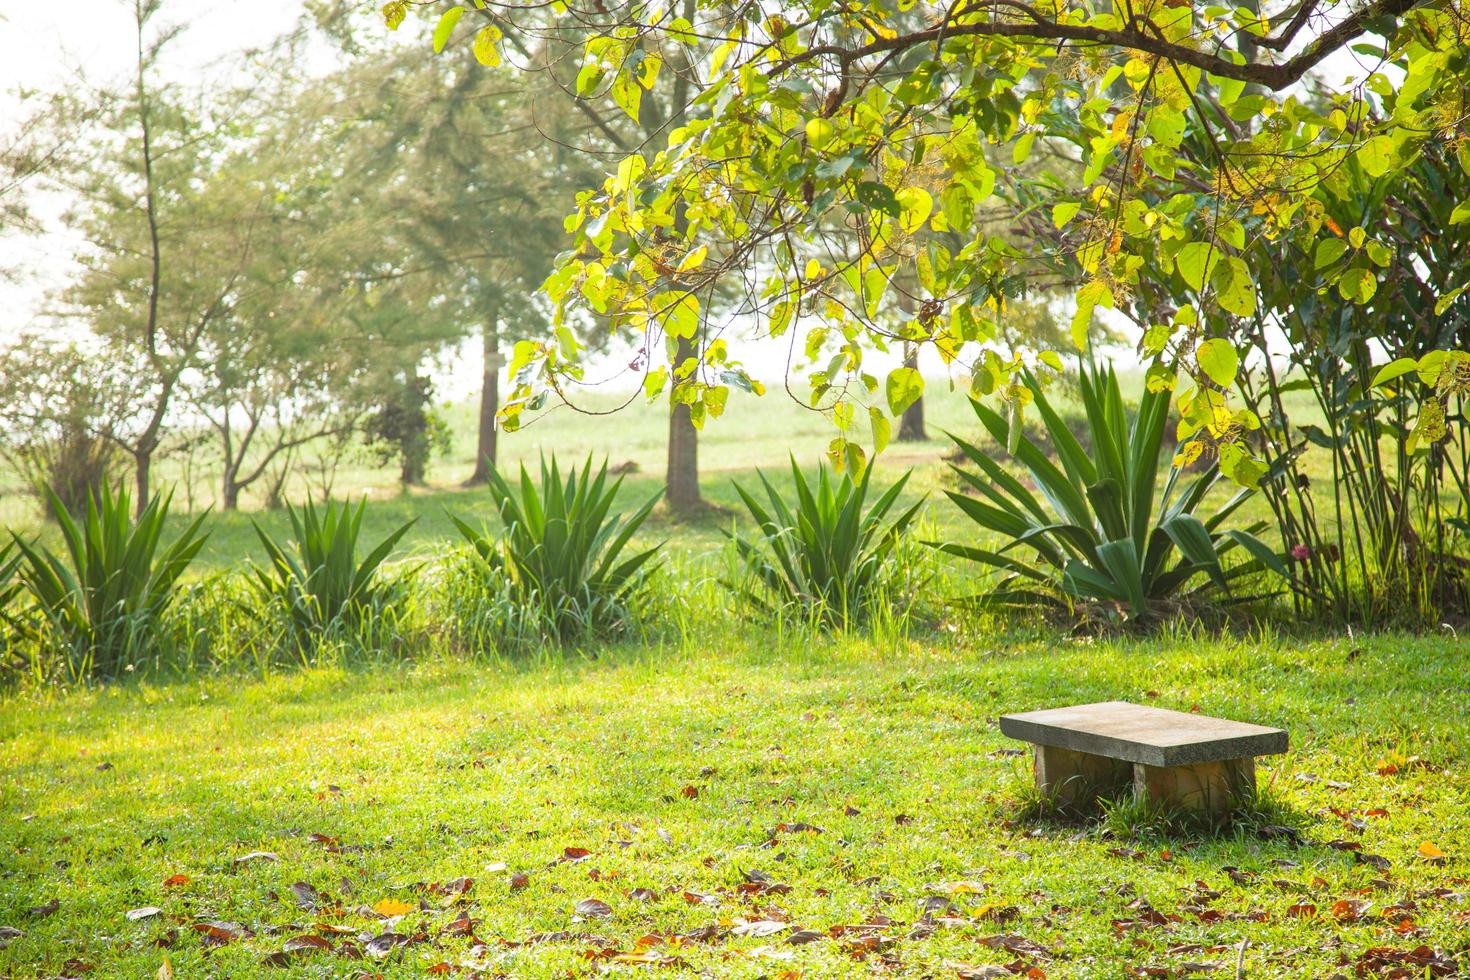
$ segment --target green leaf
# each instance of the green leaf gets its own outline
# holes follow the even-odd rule
[[[465,12],[465,7],[456,6],[448,9],[441,15],[433,33],[433,50],[437,53],[443,52],[456,25]]]
[[[1230,342],[1222,338],[1212,338],[1199,345],[1196,356],[1199,367],[1213,382],[1226,390],[1233,384],[1238,371],[1239,357],[1237,352]]]
[[[897,417],[922,397],[924,390],[924,379],[918,370],[908,367],[899,367],[890,372],[887,378],[885,387],[887,399],[891,414]]]
[[[1406,357],[1401,357],[1385,365],[1376,372],[1371,383],[1371,387],[1378,387],[1389,383],[1405,375],[1417,371],[1419,365],[1415,359]]]
[[[1345,271],[1338,282],[1338,291],[1342,298],[1360,305],[1367,303],[1376,292],[1377,280],[1370,269],[1354,267]]]
[[[1316,270],[1320,270],[1334,263],[1342,257],[1347,250],[1347,243],[1339,238],[1328,238],[1320,241],[1316,249],[1314,265]]]
[[[1081,206],[1080,202],[1063,202],[1054,206],[1052,212],[1053,221],[1056,228],[1061,229],[1072,220],[1080,210]]]
[[[1392,168],[1395,158],[1392,143],[1388,136],[1380,135],[1369,139],[1358,148],[1356,155],[1359,162],[1369,175],[1376,178],[1384,175]]]
[[[1470,197],[1456,205],[1449,219],[1449,223],[1453,225],[1470,222]]]
[[[1080,350],[1085,349],[1087,345],[1087,335],[1093,313],[1096,307],[1112,308],[1116,300],[1109,286],[1101,280],[1093,280],[1083,285],[1077,292],[1076,297],[1077,309],[1072,320],[1070,332],[1075,346]]]
[[[879,211],[895,218],[899,216],[901,209],[897,198],[892,189],[881,183],[870,181],[865,181],[858,184],[855,190],[856,200],[872,210]]]
[[[888,417],[875,406],[869,406],[870,425],[874,443],[874,457],[882,453],[889,443],[891,436],[891,423]]]
[[[503,35],[498,27],[492,24],[484,27],[477,33],[473,46],[473,53],[479,63],[487,67],[494,67],[500,64],[501,56],[497,45]]]
[[[1013,148],[1013,164],[1018,165],[1023,164],[1029,156],[1036,138],[1036,133],[1032,131],[1024,134],[1017,140]]]
[[[1465,287],[1461,286],[1441,295],[1436,302],[1434,309],[1435,316],[1440,316],[1457,300],[1464,291]]]
[[[1182,247],[1175,258],[1176,268],[1180,275],[1189,286],[1197,292],[1203,289],[1204,283],[1208,281],[1221,256],[1219,249],[1209,242],[1189,242]]]
[[[1227,311],[1243,317],[1251,316],[1256,312],[1257,304],[1256,287],[1244,260],[1236,256],[1229,256],[1216,268],[1213,280],[1219,305]]]

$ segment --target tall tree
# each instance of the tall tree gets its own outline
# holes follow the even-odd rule
[[[588,31],[578,88],[630,111],[670,42],[701,53],[688,61],[698,99],[687,120],[659,146],[628,155],[601,188],[579,199],[575,243],[548,284],[561,312],[595,308],[620,329],[699,339],[695,364],[720,356],[716,340],[694,330],[706,291],[727,278],[761,269],[760,313],[781,333],[812,313],[807,329],[843,333],[844,353],[814,373],[815,390],[839,428],[839,455],[860,466],[866,454],[847,433],[859,408],[876,409],[886,384],[864,371],[863,351],[884,341],[875,313],[907,258],[896,245],[918,228],[955,229],[969,238],[958,251],[930,242],[912,259],[934,314],[923,342],[971,365],[981,387],[1025,407],[1019,371],[1061,362],[1055,351],[1003,362],[992,345],[995,313],[1036,275],[1052,276],[1055,257],[1030,254],[1005,235],[976,230],[975,210],[1039,144],[1051,144],[1074,159],[1078,176],[1037,182],[1032,206],[1070,232],[1064,246],[1085,275],[1074,292],[1073,343],[1086,347],[1094,311],[1122,305],[1147,265],[1172,269],[1193,292],[1192,312],[1163,325],[1175,363],[1195,384],[1177,403],[1232,478],[1253,486],[1263,471],[1235,425],[1220,425],[1226,360],[1204,331],[1200,309],[1248,319],[1259,305],[1245,246],[1257,237],[1335,237],[1322,210],[1342,167],[1359,166],[1375,179],[1394,180],[1430,141],[1463,147],[1470,63],[1460,4],[1423,0],[1262,4],[1260,10],[1163,2],[1123,6],[1086,0],[1058,5],[992,0],[964,4],[801,1],[779,11],[706,2],[691,17],[671,7],[572,1],[556,5],[556,21]],[[1320,90],[1326,113],[1299,96],[1328,58],[1351,47],[1375,52],[1362,86]],[[576,369],[556,346],[543,344],[513,365],[526,378],[510,402],[524,405]],[[675,402],[721,404],[738,373],[691,372],[693,391],[670,385]],[[1347,293],[1366,303],[1375,271],[1358,266],[1342,270]],[[1178,152],[1182,139],[1200,133],[1214,151],[1203,165]],[[442,41],[460,16],[439,3]]]

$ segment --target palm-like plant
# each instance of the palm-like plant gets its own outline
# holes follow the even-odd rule
[[[196,518],[166,547],[161,547],[162,532],[167,519],[171,496],[154,497],[134,520],[129,493],[104,487],[98,494],[89,496],[85,515],[73,515],[54,493],[48,493],[48,502],[58,522],[66,548],[63,556],[12,535],[20,559],[19,582],[32,599],[52,637],[61,644],[72,676],[115,676],[157,641],[158,622],[176,593],[179,578],[198,553],[208,536],[200,531],[205,514]]]
[[[15,549],[13,542],[5,542],[0,548],[0,620],[5,620],[10,603],[22,593],[23,586],[18,577],[18,573],[22,557],[19,553],[11,554]]]
[[[541,461],[539,485],[522,465],[517,489],[492,465],[488,485],[501,526],[499,534],[475,528],[456,517],[451,518],[487,570],[503,580],[521,617],[560,639],[591,631],[612,630],[627,622],[630,601],[643,582],[659,545],[624,557],[625,550],[663,493],[658,492],[628,517],[610,512],[623,480],[621,476],[609,483],[606,461],[594,477],[590,455],[579,471],[574,466],[564,478],[555,459]]]
[[[255,589],[260,596],[284,610],[291,638],[298,643],[338,626],[354,627],[368,611],[382,608],[390,602],[394,588],[378,574],[388,555],[413,524],[412,519],[394,530],[359,561],[357,557],[366,500],[353,507],[347,502],[336,504],[328,499],[319,510],[310,500],[302,508],[286,505],[294,539],[283,544],[275,540],[256,522],[254,528],[270,560],[267,568],[253,567]]]
[[[1146,391],[1130,425],[1115,371],[1083,368],[1079,382],[1093,448],[1091,458],[1060,418],[1033,377],[1026,380],[1055,451],[1057,463],[997,413],[976,401],[972,406],[987,432],[1026,467],[1038,491],[1034,494],[986,452],[951,434],[951,438],[984,476],[953,467],[976,496],[948,490],[948,496],[976,523],[1006,540],[998,550],[953,543],[941,545],[943,551],[997,568],[1007,573],[988,599],[1003,604],[1054,604],[1058,591],[1076,600],[1097,600],[1121,606],[1130,618],[1146,617],[1167,601],[1188,601],[1210,590],[1229,591],[1234,581],[1264,567],[1285,575],[1285,564],[1256,535],[1264,521],[1239,530],[1222,527],[1253,491],[1242,488],[1204,520],[1195,514],[1221,476],[1214,463],[1180,491],[1181,468],[1170,466],[1157,511],[1154,505],[1159,477],[1161,444],[1171,399],[1170,390]],[[1250,559],[1227,569],[1221,559],[1237,546],[1250,553]]]
[[[759,544],[728,532],[747,568],[774,602],[746,588],[741,591],[757,606],[797,607],[827,624],[843,625],[867,613],[891,576],[895,552],[922,504],[921,500],[884,525],[910,475],[906,473],[864,511],[873,467],[867,467],[856,483],[848,474],[834,481],[823,467],[813,485],[792,459],[791,468],[796,494],[794,510],[762,472],[758,473],[768,502],[764,505],[737,483],[734,487],[761,531]]]

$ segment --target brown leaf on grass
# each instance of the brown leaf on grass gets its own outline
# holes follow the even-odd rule
[[[772,920],[758,920],[738,923],[731,930],[733,934],[739,936],[761,938],[771,936],[784,931],[791,927],[789,923]]]
[[[315,910],[321,903],[321,895],[313,886],[305,882],[298,881],[289,886],[298,907],[308,911]]]
[[[474,883],[473,879],[466,877],[460,877],[431,887],[430,891],[437,894],[461,898],[470,891]]]
[[[0,926],[0,949],[3,949],[15,940],[24,937],[24,932],[14,927],[6,926]]]
[[[319,921],[313,924],[313,928],[320,934],[350,935],[354,935],[359,931],[356,928],[344,925]]]
[[[1428,841],[1424,841],[1417,847],[1417,852],[1427,863],[1438,865],[1445,863],[1446,859],[1446,855],[1435,843]]]
[[[402,934],[388,932],[374,937],[364,944],[363,951],[370,957],[376,959],[384,959],[395,949],[409,942],[409,937]]]
[[[684,961],[676,956],[649,949],[638,952],[626,953],[616,953],[607,958],[614,962],[635,965],[641,965],[667,967],[680,967],[685,965]]]
[[[680,795],[686,799],[697,799],[700,794],[699,788],[691,784],[681,788]]]
[[[805,929],[794,932],[786,938],[785,943],[792,945],[804,945],[823,940],[827,938],[826,934],[815,930]]]
[[[162,910],[154,906],[145,906],[126,911],[126,917],[131,921],[137,921],[152,918],[160,914]]]
[[[1018,956],[1047,959],[1052,956],[1051,950],[1044,946],[1023,936],[1012,934],[1003,934],[981,938],[977,940],[982,944],[993,949],[1004,950]]]
[[[472,936],[477,921],[470,917],[468,910],[461,910],[459,916],[444,927],[443,933],[450,935]]]
[[[529,875],[523,871],[512,874],[509,882],[511,890],[519,890],[528,886],[529,882]]]
[[[59,910],[60,906],[59,899],[53,897],[51,900],[39,906],[33,907],[28,910],[28,914],[34,918],[45,918],[53,914]]]
[[[634,900],[646,902],[656,900],[658,896],[654,890],[644,887],[638,887],[632,889],[627,892],[627,897]]]
[[[613,913],[612,907],[602,900],[591,898],[579,901],[575,907],[576,914],[586,917],[610,917]]]
[[[591,856],[591,851],[585,848],[569,846],[565,848],[559,860],[563,862],[572,863],[576,863],[585,860]]]
[[[283,945],[283,951],[287,953],[296,953],[324,951],[329,952],[334,949],[334,944],[321,936],[309,934],[305,934],[288,939]]]
[[[717,906],[721,903],[717,895],[686,890],[682,893],[685,901],[691,904]]]
[[[1335,919],[1340,922],[1356,922],[1362,915],[1371,903],[1363,900],[1353,899],[1341,899],[1330,905],[1330,912]]]
[[[180,873],[176,873],[164,879],[162,883],[165,888],[181,887],[190,883],[191,879],[188,875]]]
[[[981,965],[975,966],[963,964],[956,964],[955,968],[959,980],[998,980],[1003,977],[1007,980],[1013,975],[1008,969],[1002,966],[994,965]]]
[[[1315,918],[1318,912],[1317,906],[1308,902],[1298,902],[1288,907],[1286,911],[1288,916],[1293,918],[1304,919]]]
[[[197,922],[193,925],[194,930],[203,934],[205,946],[214,946],[223,945],[236,940],[253,938],[254,934],[242,924],[228,921],[217,920]]]

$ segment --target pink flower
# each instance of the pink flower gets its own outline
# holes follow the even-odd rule
[[[1310,557],[1312,551],[1305,545],[1299,544],[1292,547],[1290,554],[1293,560],[1300,562],[1305,561]]]

